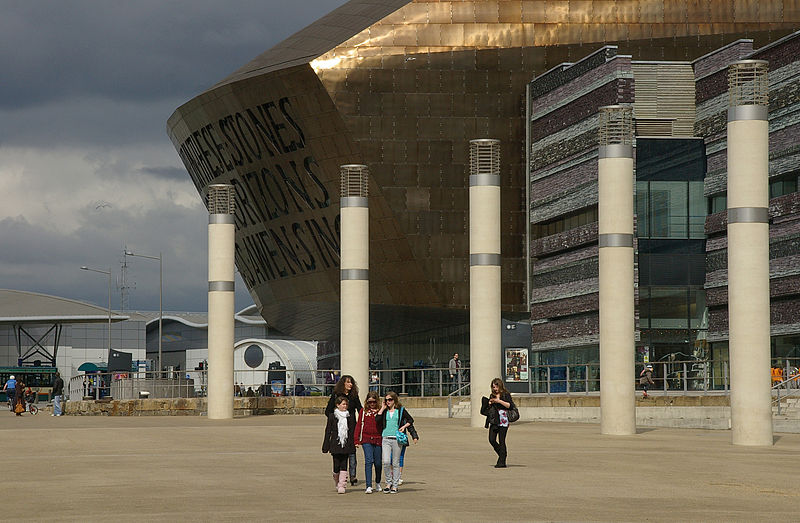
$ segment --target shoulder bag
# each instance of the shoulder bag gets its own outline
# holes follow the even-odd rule
[[[403,432],[397,429],[396,434],[396,439],[399,445],[404,446],[409,444],[407,435]],[[402,420],[402,416],[404,408],[405,407],[401,407],[399,414],[398,421],[398,427]]]
[[[507,415],[509,423],[517,422],[520,418],[520,414],[517,407],[512,399],[510,407],[507,411]]]

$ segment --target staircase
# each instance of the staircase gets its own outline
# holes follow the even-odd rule
[[[471,403],[469,397],[465,397],[465,399],[463,399],[456,404],[455,400],[452,406],[451,417],[456,418],[471,418]]]
[[[794,394],[793,396],[781,397],[780,401],[781,405],[781,411],[778,415],[778,406],[776,402],[772,407],[773,417],[773,424],[775,432],[783,432],[800,433],[800,396]]]

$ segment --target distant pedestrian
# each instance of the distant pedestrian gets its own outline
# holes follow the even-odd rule
[[[335,399],[336,409],[328,416],[322,448],[323,453],[331,453],[333,461],[333,475],[338,493],[342,494],[346,493],[348,459],[349,455],[355,453],[354,434],[356,423],[354,417],[348,410],[348,399],[344,396],[340,396]]]
[[[24,385],[21,381],[16,383],[17,394],[15,394],[15,400],[13,404],[13,411],[17,416],[21,416],[26,410],[26,405],[24,395],[22,392],[24,389]]]
[[[451,359],[448,364],[449,375],[452,385],[452,391],[450,392],[455,392],[460,389],[461,379],[461,363],[459,359],[459,354],[455,353]]]
[[[358,412],[363,408],[359,398],[359,390],[355,380],[351,375],[343,375],[339,380],[334,387],[334,391],[330,398],[327,406],[325,410],[325,415],[328,416],[333,413],[336,407],[336,399],[340,396],[345,396],[348,400],[348,410],[355,421]],[[354,449],[349,458],[350,482],[352,486],[357,484],[357,457]]]
[[[17,382],[14,375],[11,375],[4,385],[3,390],[6,394],[9,407],[9,409],[13,411],[15,403],[15,399],[16,393]]]
[[[384,402],[376,416],[376,423],[382,437],[382,463],[385,479],[384,493],[397,493],[400,479],[400,461],[401,447],[397,437],[399,432],[404,432],[414,421],[406,409],[400,404],[397,394],[390,390],[384,396]]]
[[[375,478],[375,490],[380,491],[380,480],[382,468],[382,438],[376,422],[376,417],[378,410],[378,393],[374,391],[369,391],[366,397],[365,406],[359,414],[355,432],[355,445],[362,447],[365,460],[365,479],[366,485],[365,494],[373,493],[372,471],[374,466]]]
[[[649,397],[647,392],[650,385],[656,384],[652,378],[653,371],[653,367],[651,364],[647,364],[640,373],[639,381],[643,391],[643,399]]]
[[[506,468],[507,451],[506,440],[509,425],[508,410],[512,408],[513,402],[510,394],[506,389],[503,382],[500,378],[494,378],[491,383],[491,392],[489,398],[483,397],[482,402],[481,414],[486,416],[485,427],[489,429],[489,442],[498,456],[495,468]]]
[[[52,388],[53,400],[53,406],[54,408],[52,416],[62,416],[62,406],[63,394],[64,382],[61,377],[59,372],[55,372],[55,377]]]

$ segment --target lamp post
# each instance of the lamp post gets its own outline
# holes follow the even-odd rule
[[[163,262],[162,253],[160,252],[158,256],[154,256],[139,254],[129,251],[125,251],[125,254],[129,256],[158,260],[159,264],[159,322],[158,345],[158,367],[159,377],[162,370],[162,334],[163,312]]]
[[[86,266],[81,266],[80,269],[83,270],[105,274],[108,276],[108,349],[111,350],[111,317],[112,319],[111,304],[112,275],[111,268],[107,271],[99,269],[90,268]]]

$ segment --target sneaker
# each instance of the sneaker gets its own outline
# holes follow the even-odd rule
[[[366,487],[365,494],[369,494],[373,493],[373,491],[372,487],[368,487],[370,486]]]
[[[403,480],[401,477],[398,481],[398,485],[402,485],[403,484]]]
[[[352,478],[350,478],[350,483],[352,487],[358,483],[358,479],[354,477]]]
[[[387,494],[391,492],[390,488],[388,486],[383,489],[383,493],[386,493]]]
[[[389,493],[393,493],[396,494],[398,492],[397,487],[392,487],[389,492]]]

